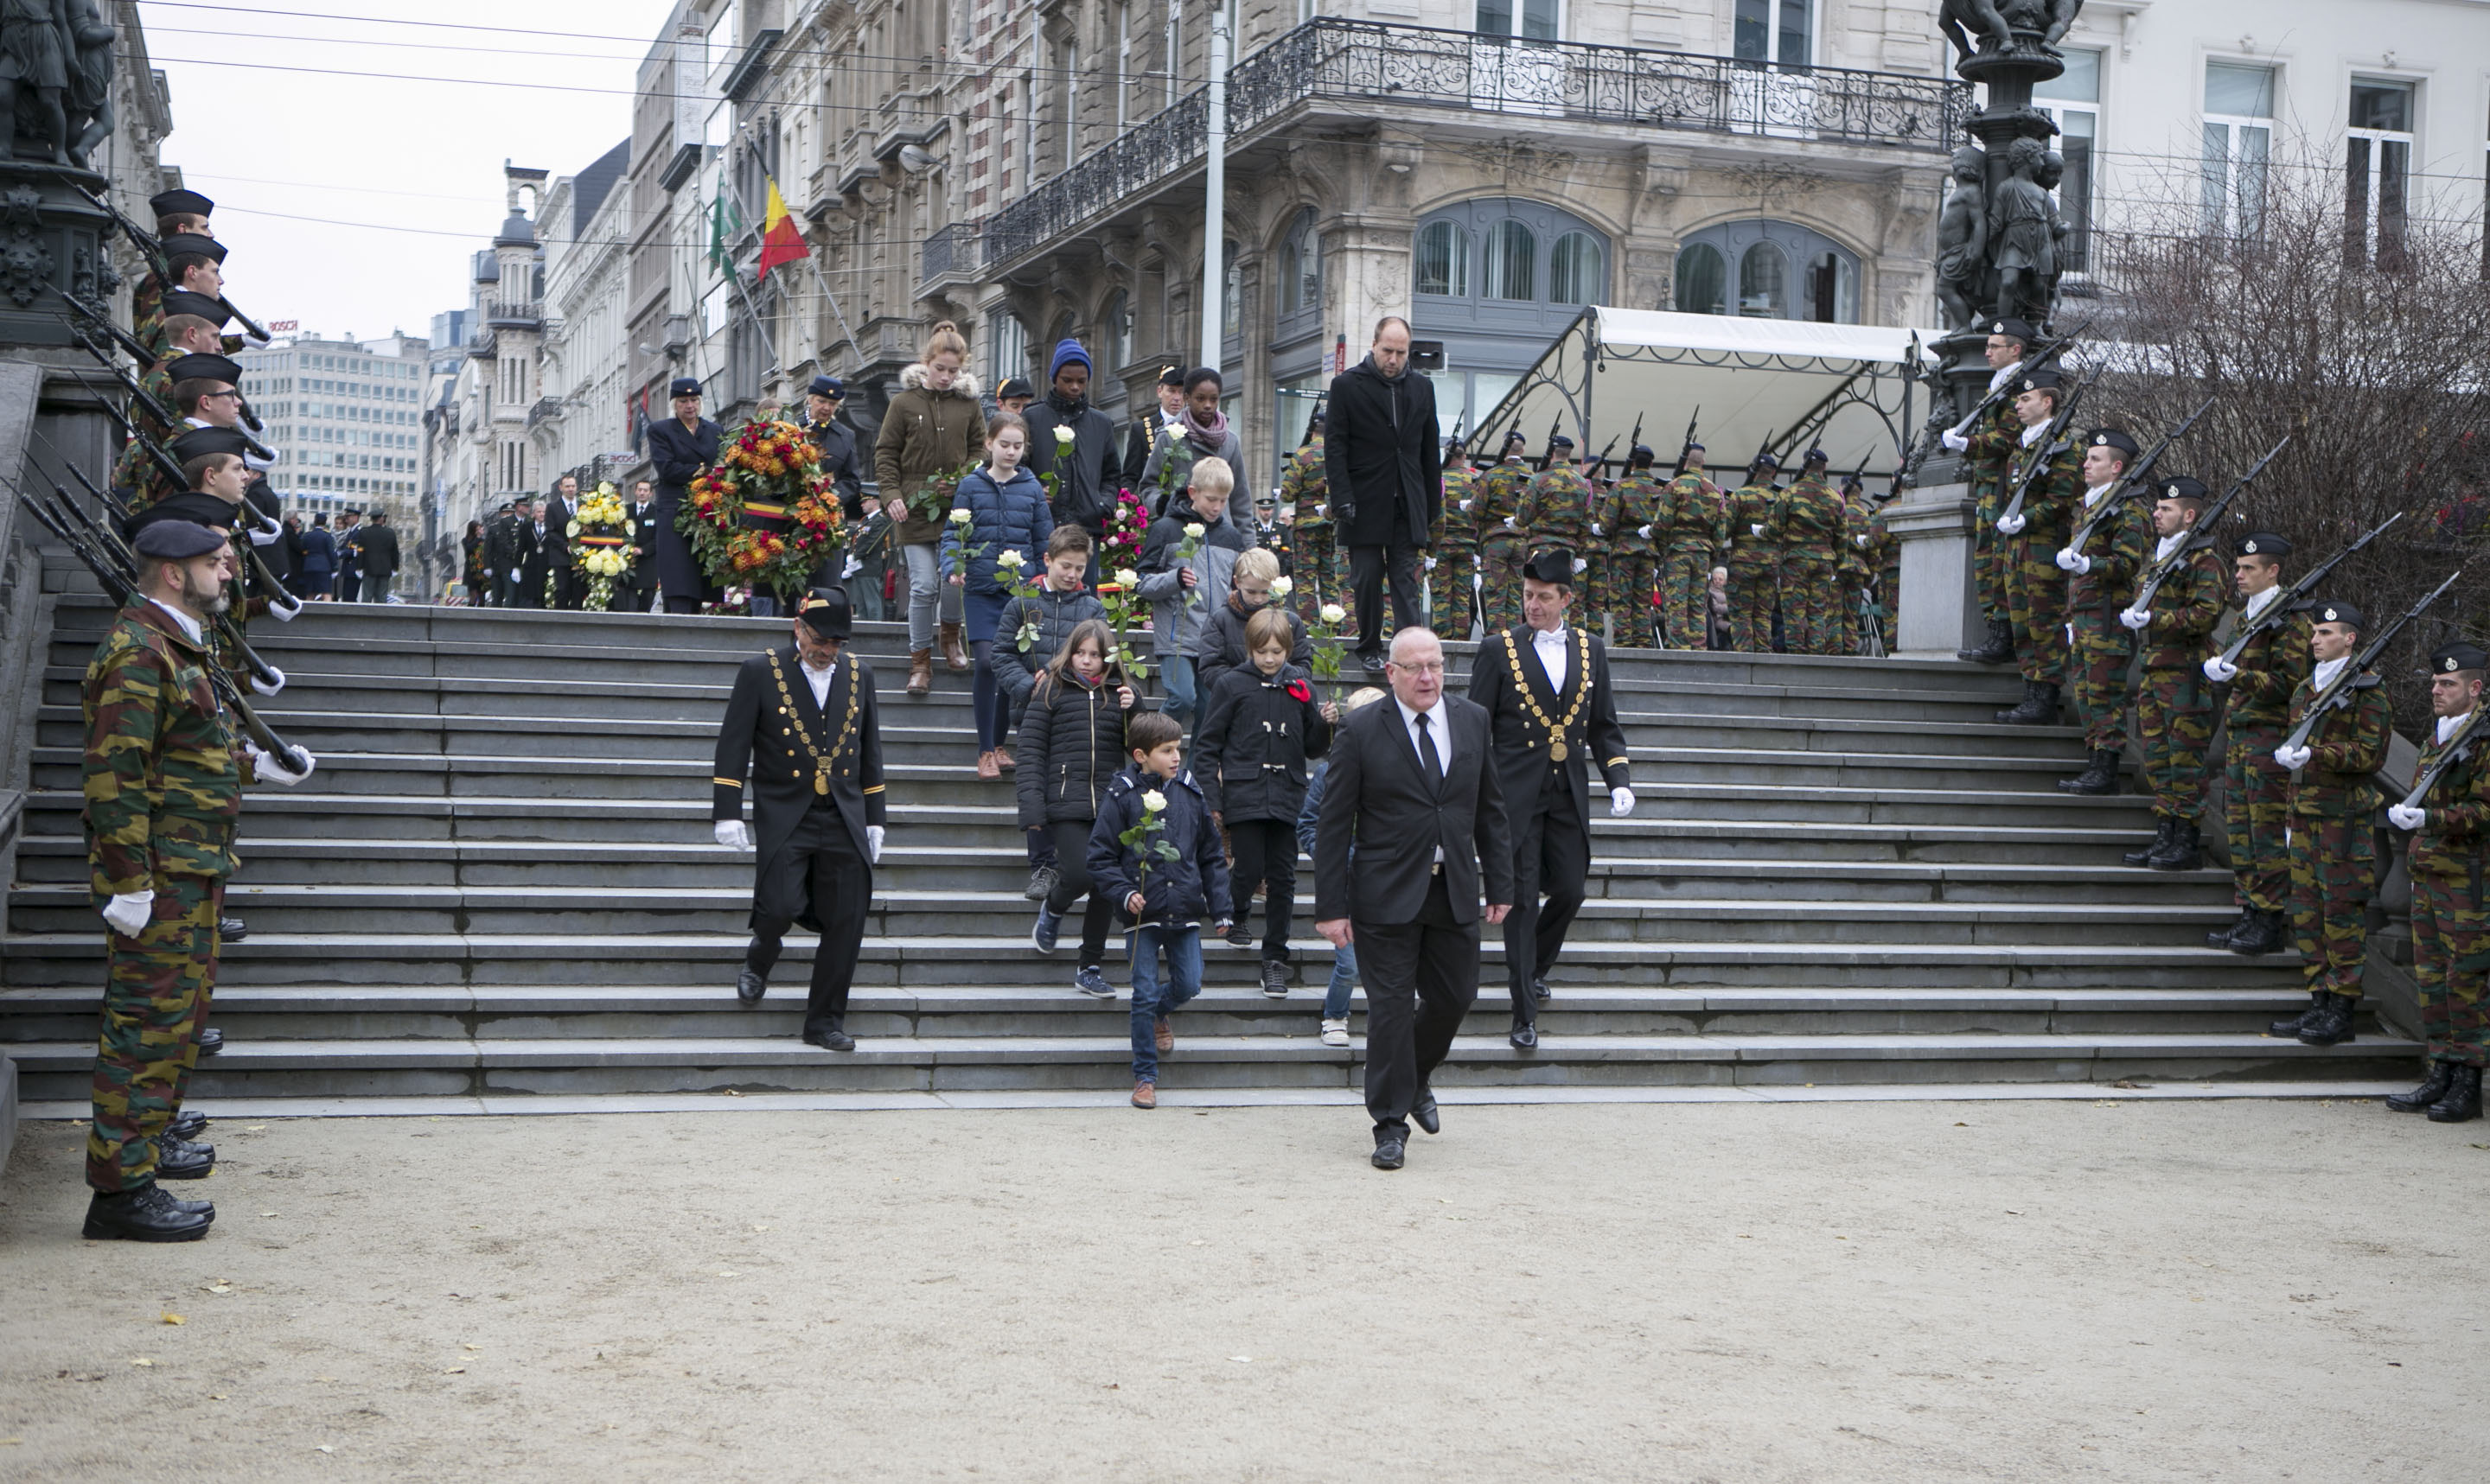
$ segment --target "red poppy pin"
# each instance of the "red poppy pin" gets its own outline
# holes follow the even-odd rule
[[[1288,683],[1286,690],[1288,695],[1293,699],[1299,702],[1309,702],[1314,698],[1311,686],[1303,679],[1294,679]]]

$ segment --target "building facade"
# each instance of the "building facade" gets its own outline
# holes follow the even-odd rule
[[[387,509],[400,529],[416,529],[420,510],[422,398],[431,347],[425,339],[396,334],[375,341],[298,335],[235,357],[246,372],[243,390],[264,425],[260,440],[279,456],[268,478],[288,508],[311,512]]]
[[[546,262],[540,395],[529,412],[529,431],[540,469],[580,477],[584,488],[623,477],[636,457],[630,450],[638,399],[629,385],[625,338],[630,240],[625,177],[631,143],[625,139],[576,175],[557,177],[547,190],[539,221]]]
[[[440,486],[438,527],[454,540],[470,521],[487,517],[505,501],[540,495],[549,483],[530,430],[530,417],[542,394],[543,297],[546,266],[533,212],[541,212],[548,171],[505,164],[506,218],[490,246],[474,252],[466,344],[448,391],[448,403],[427,409],[435,482]]]

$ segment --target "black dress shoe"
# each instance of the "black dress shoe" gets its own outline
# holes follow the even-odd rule
[[[1535,1050],[1539,1044],[1535,1025],[1524,1024],[1514,1028],[1509,1035],[1509,1042],[1516,1050],[1528,1051]]]
[[[1552,1000],[1552,993],[1545,978],[1533,978],[1531,985],[1531,993],[1537,1003],[1544,1005]]]
[[[98,1192],[93,1196],[81,1234],[89,1240],[127,1240],[146,1241],[185,1241],[204,1237],[213,1221],[213,1207],[205,1212],[185,1212],[164,1192],[153,1183],[133,1190],[115,1193]]]
[[[2445,1097],[2454,1080],[2455,1064],[2444,1061],[2432,1061],[2426,1079],[2418,1087],[2409,1093],[2388,1095],[2384,1100],[2388,1110],[2406,1113],[2422,1111]]]
[[[197,1035],[197,1055],[201,1058],[213,1057],[220,1053],[224,1046],[224,1038],[220,1029],[206,1026]]]
[[[192,1111],[185,1111],[176,1116],[167,1127],[166,1133],[183,1140],[191,1140],[208,1127],[210,1123],[208,1116],[203,1113]]]
[[[767,989],[766,978],[759,972],[748,966],[739,971],[737,986],[737,994],[739,1001],[746,1005],[758,1004],[763,998]]]
[[[1386,1170],[1398,1170],[1404,1166],[1405,1154],[1404,1143],[1401,1138],[1387,1138],[1376,1145],[1370,1160],[1375,1168]]]
[[[217,1156],[213,1145],[189,1142],[167,1133],[158,1138],[156,1174],[159,1180],[193,1180],[206,1178],[213,1171]]]
[[[247,935],[246,926],[243,920],[236,918],[220,918],[218,925],[218,935],[222,943],[228,944],[239,943],[245,940]]]
[[[1378,676],[1384,673],[1386,662],[1384,654],[1379,653],[1360,653],[1360,664],[1369,676]]]
[[[844,1030],[840,1023],[835,1021],[825,1027],[808,1027],[803,1034],[803,1039],[807,1043],[833,1051],[845,1052],[854,1050],[855,1042]]]
[[[1423,1090],[1410,1110],[1410,1118],[1422,1130],[1431,1135],[1438,1134],[1440,1130],[1440,1111],[1436,1100],[1431,1090]]]

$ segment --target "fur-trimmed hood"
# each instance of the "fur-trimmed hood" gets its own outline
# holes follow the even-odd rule
[[[903,389],[924,389],[931,395],[961,395],[972,401],[978,399],[980,387],[973,374],[964,367],[955,378],[950,388],[937,392],[930,385],[927,366],[921,361],[907,365],[899,375]]]

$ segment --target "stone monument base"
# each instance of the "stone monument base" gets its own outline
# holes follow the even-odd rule
[[[1976,596],[1973,568],[1974,507],[1967,482],[1952,482],[1909,488],[1887,514],[1888,528],[1900,543],[1899,610],[1891,650],[1899,658],[1950,658],[1984,635]]]

